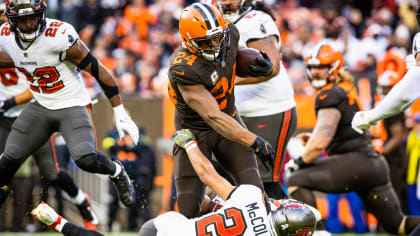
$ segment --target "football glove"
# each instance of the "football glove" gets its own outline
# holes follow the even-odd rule
[[[14,107],[16,104],[16,102],[13,96],[12,98],[10,98],[6,100],[0,101],[0,112],[5,112],[12,107]]]
[[[248,74],[253,77],[263,77],[271,75],[271,74],[273,71],[273,64],[272,64],[270,59],[266,53],[262,51],[260,51],[263,57],[257,57],[256,60],[256,65],[249,65],[248,70]]]
[[[363,132],[363,129],[369,129],[372,125],[376,125],[376,122],[369,121],[369,120],[366,116],[366,111],[358,111],[360,112],[356,112],[352,120],[352,123],[351,123],[353,130],[354,130],[360,134],[364,133]]]
[[[312,164],[307,164],[303,162],[302,156],[301,156],[296,159],[290,159],[285,165],[286,172],[287,171],[291,173],[299,169],[301,169],[309,166]]]
[[[183,129],[176,131],[176,132],[174,140],[175,144],[179,146],[180,147],[185,149],[190,143],[195,141],[195,137],[193,133],[188,129]]]
[[[254,149],[257,156],[261,162],[264,168],[268,171],[270,166],[274,166],[274,158],[275,156],[274,151],[270,143],[262,138],[258,136],[254,142],[250,147]]]
[[[126,132],[131,138],[136,146],[139,140],[139,129],[138,127],[135,123],[130,117],[125,110],[122,104],[115,107],[113,107],[113,109],[115,116],[116,129],[117,129],[120,139],[124,139]]]

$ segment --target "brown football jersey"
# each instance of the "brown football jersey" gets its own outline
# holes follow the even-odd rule
[[[317,93],[315,104],[316,114],[320,109],[331,108],[335,108],[339,110],[341,114],[341,118],[334,136],[326,151],[329,155],[349,152],[364,149],[362,150],[370,149],[371,147],[370,143],[365,136],[357,133],[351,127],[351,122],[354,115],[357,111],[361,110],[361,106],[359,100],[356,88],[350,83],[346,82],[342,82],[338,84],[329,84]]]
[[[193,110],[186,104],[176,84],[189,85],[195,85],[202,84],[214,97],[219,105],[220,110],[232,116],[235,116],[234,86],[234,82],[239,35],[239,32],[233,24],[229,24],[226,40],[223,48],[217,60],[213,61],[209,61],[198,55],[191,53],[186,47],[179,47],[172,55],[170,61],[170,67],[168,73],[169,81],[169,97],[176,107],[175,114],[175,126],[177,130],[183,128],[198,129],[203,130],[210,129],[210,126]]]

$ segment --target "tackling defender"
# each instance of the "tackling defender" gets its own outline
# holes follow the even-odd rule
[[[6,143],[5,150],[0,157],[0,204],[2,204],[8,193],[8,186],[16,171],[27,157],[48,141],[53,132],[58,131],[62,134],[77,165],[85,171],[110,175],[119,192],[120,200],[127,206],[132,205],[134,200],[134,189],[121,163],[112,161],[102,154],[96,151],[96,144],[93,126],[87,106],[91,101],[77,69],[83,69],[89,72],[97,79],[113,107],[116,118],[116,126],[122,138],[126,131],[137,143],[139,134],[137,127],[125,111],[121,101],[116,81],[109,72],[89,51],[86,45],[81,41],[73,26],[61,21],[45,18],[47,4],[41,0],[11,0],[7,2],[5,13],[9,21],[0,27],[0,46],[3,50],[0,54],[0,68],[16,67],[18,71],[26,76],[35,102],[28,104],[14,123]]]
[[[222,208],[218,210],[193,219],[188,219],[180,213],[174,212],[169,212],[161,215],[145,223],[141,229],[139,235],[142,236],[180,236],[178,235],[189,236],[219,235],[221,236],[242,235],[246,236],[257,235],[266,236],[311,235],[316,225],[316,222],[320,217],[309,208],[299,202],[287,200],[284,204],[280,204],[277,209],[267,214],[262,191],[258,187],[251,185],[240,185],[235,187],[217,173],[212,164],[200,150],[194,136],[190,130],[184,129],[177,132],[175,138],[175,144],[186,150],[190,162],[200,179],[220,196],[225,202]],[[70,223],[57,214],[54,210],[42,202],[37,208],[32,211],[32,214],[39,220],[67,236],[78,236],[85,235],[92,236],[101,234],[81,228]]]

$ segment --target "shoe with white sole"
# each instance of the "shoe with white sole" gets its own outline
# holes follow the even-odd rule
[[[52,225],[57,222],[62,217],[58,215],[53,208],[52,208],[47,204],[43,202],[41,202],[36,208],[31,211],[31,214],[40,221],[45,224],[49,226]]]

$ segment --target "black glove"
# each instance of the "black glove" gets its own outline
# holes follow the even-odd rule
[[[273,64],[272,64],[270,59],[266,53],[262,51],[260,51],[263,57],[257,57],[256,60],[256,65],[249,65],[248,70],[248,74],[253,77],[263,77],[271,75],[271,74],[273,71]]]
[[[0,112],[5,112],[12,107],[16,105],[16,102],[13,96],[12,98],[2,101],[0,101]]]
[[[257,156],[263,165],[264,168],[268,171],[270,166],[273,167],[274,165],[274,151],[270,143],[258,136],[254,142],[251,146],[255,151]]]

